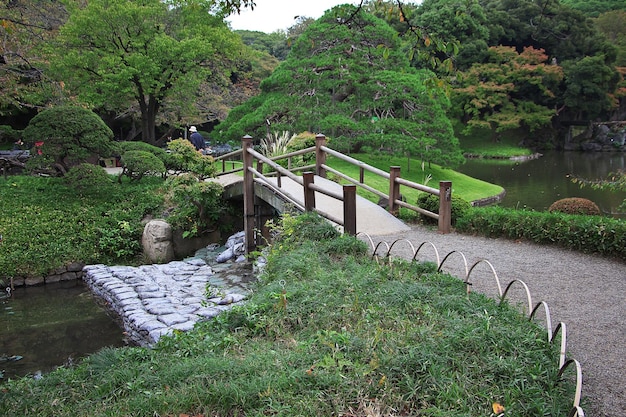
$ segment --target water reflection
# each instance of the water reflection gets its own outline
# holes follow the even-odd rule
[[[504,187],[507,193],[501,205],[505,207],[520,208],[528,208],[541,211],[546,210],[556,200],[568,197],[583,197],[594,201],[604,213],[612,214],[616,217],[625,218],[626,214],[618,214],[617,208],[626,197],[626,192],[610,192],[581,188],[570,180],[571,175],[592,179],[605,178],[609,173],[626,169],[626,155],[618,153],[546,152],[541,158],[522,162],[474,159],[461,166],[458,170],[466,174]]]
[[[89,290],[82,281],[77,280],[41,286],[16,288],[11,299],[0,299],[0,371],[4,373],[4,379],[33,374],[39,371],[45,373],[63,364],[77,360],[97,351],[106,346],[124,346],[122,330],[106,312],[97,304]]]

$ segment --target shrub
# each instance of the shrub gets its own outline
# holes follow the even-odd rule
[[[210,229],[215,228],[221,215],[227,209],[222,199],[223,188],[219,183],[200,181],[190,173],[167,178],[165,185],[167,203],[173,208],[167,220],[172,226],[183,230],[183,237],[190,237],[197,236]]]
[[[24,141],[30,143],[43,142],[32,159],[38,159],[42,156],[42,161],[46,161],[47,168],[62,175],[68,172],[71,166],[87,161],[90,157],[107,157],[112,155],[115,149],[113,138],[113,131],[93,112],[83,108],[74,106],[60,106],[45,110],[34,117],[23,132]]]
[[[597,253],[608,256],[626,259],[626,247],[623,243],[626,239],[626,222],[611,218],[599,216],[573,215],[556,212],[551,213],[522,210],[505,209],[500,207],[483,207],[470,209],[464,217],[458,219],[456,226],[458,231],[466,233],[479,234],[490,237],[504,237],[512,239],[526,239],[535,243],[548,244],[556,244],[563,247],[587,253]]]
[[[600,215],[601,212],[598,206],[590,200],[583,198],[573,197],[575,198],[564,198],[553,203],[548,210],[550,212],[559,212],[567,214],[592,215]]]
[[[19,130],[14,130],[11,126],[7,125],[0,125],[0,144],[13,143],[20,139],[21,134]]]
[[[183,172],[191,172],[200,179],[205,179],[215,176],[216,170],[214,160],[211,156],[206,156],[197,151],[193,145],[187,140],[181,138],[172,141],[168,144],[168,148],[171,153],[171,158],[170,160],[172,165],[167,167],[176,171]]]
[[[129,151],[124,153],[121,158],[123,170],[119,177],[120,183],[122,176],[127,176],[134,180],[138,180],[147,175],[159,175],[163,177],[165,176],[166,170],[162,161],[152,153],[145,151],[138,151]]]
[[[451,200],[452,204],[451,211],[451,223],[455,224],[457,220],[465,215],[471,208],[471,204],[465,200],[459,197],[453,195]],[[439,197],[428,193],[421,193],[417,200],[417,206],[437,214],[439,210]],[[430,217],[423,215],[421,215],[422,220],[429,222],[436,222],[436,220]]]
[[[168,164],[169,156],[165,149],[160,148],[149,144],[145,142],[137,141],[126,141],[122,142],[115,143],[118,155],[122,156],[125,152],[132,151],[142,151],[149,152],[153,154],[161,160],[166,166]]]
[[[112,179],[102,167],[88,163],[82,163],[71,168],[71,170],[64,176],[64,182],[70,187],[75,190],[81,195],[88,195],[93,196],[102,194],[112,187]]]

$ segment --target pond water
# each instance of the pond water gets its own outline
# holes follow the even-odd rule
[[[618,207],[626,197],[626,192],[610,192],[581,188],[570,180],[571,176],[593,179],[605,178],[609,173],[626,169],[626,153],[603,153],[557,152],[545,152],[541,158],[519,162],[505,160],[471,159],[458,169],[462,173],[505,187],[506,195],[500,206],[512,208],[526,208],[542,211],[546,210],[554,201],[568,197],[583,197],[594,201],[604,213],[620,218],[626,218],[626,213],[618,213]]]
[[[34,375],[40,371],[46,373],[63,364],[70,363],[97,351],[106,346],[124,346],[122,330],[96,301],[87,287],[81,280],[76,280],[40,286],[15,288],[10,299],[4,298],[0,299],[0,371],[4,376],[0,381],[26,375]]]

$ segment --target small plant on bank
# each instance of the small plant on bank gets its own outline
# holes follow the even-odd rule
[[[91,196],[99,194],[106,194],[112,190],[113,183],[111,178],[103,168],[97,165],[86,163],[81,163],[71,168],[64,178],[64,182],[72,189],[76,190],[79,195],[87,196]]]
[[[162,160],[150,152],[136,150],[138,151],[126,151],[121,157],[123,169],[118,178],[118,182],[121,182],[123,177],[126,176],[133,180],[138,181],[147,176],[159,176],[164,178],[166,174],[166,169]]]
[[[463,199],[452,194],[451,204],[452,202],[451,211],[451,223],[454,225],[458,219],[464,216],[471,208],[471,204]],[[417,200],[417,206],[434,213],[438,213],[440,204],[439,197],[428,193],[421,193]],[[425,215],[420,215],[421,219],[427,223],[435,223],[438,221]]]
[[[219,183],[201,181],[193,175],[188,173],[170,177],[166,181],[164,187],[167,203],[171,210],[167,219],[168,223],[175,227],[183,230],[183,237],[193,237],[214,230],[218,227],[217,221],[227,208],[222,198],[223,188]]]
[[[593,201],[583,198],[572,197],[574,198],[567,198],[556,201],[550,206],[548,210],[550,213],[557,212],[568,214],[589,215],[600,215],[601,213],[600,209]]]

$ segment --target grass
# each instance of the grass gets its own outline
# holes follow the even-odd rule
[[[529,149],[519,146],[519,144],[523,138],[520,132],[516,131],[510,131],[503,134],[499,135],[497,140],[493,139],[493,132],[488,129],[477,129],[470,134],[465,134],[461,133],[462,127],[457,121],[456,131],[455,133],[459,139],[464,154],[476,157],[487,158],[507,159],[512,157],[525,156],[529,156],[534,152]]]
[[[388,173],[391,166],[400,166],[402,178],[434,188],[439,189],[439,181],[452,181],[453,194],[458,196],[469,202],[480,199],[497,195],[503,191],[502,187],[464,175],[451,169],[446,169],[434,164],[425,164],[422,169],[421,161],[414,159],[385,155],[353,154],[352,157]],[[330,158],[327,163],[331,167],[338,170],[355,179],[359,180],[359,167],[335,158]],[[365,178],[365,183],[370,186],[387,194],[389,190],[388,180],[366,171]],[[420,192],[401,185],[401,192],[406,198],[408,203],[415,203]],[[359,189],[358,194],[375,202],[379,201],[378,197],[365,190]]]
[[[507,416],[566,415],[571,398],[568,384],[556,381],[556,348],[545,341],[545,331],[524,319],[514,309],[477,294],[466,295],[461,280],[437,273],[433,264],[396,262],[391,266],[379,265],[365,255],[363,243],[346,236],[338,236],[331,226],[311,215],[287,220],[284,237],[272,247],[264,275],[247,303],[198,326],[194,331],[162,339],[155,349],[135,348],[105,349],[72,368],[60,368],[38,381],[28,378],[8,382],[0,386],[0,415],[38,416],[42,415],[67,416],[298,416],[328,415],[347,416],[387,416],[396,415],[451,416],[490,415],[493,401],[505,405]]]

